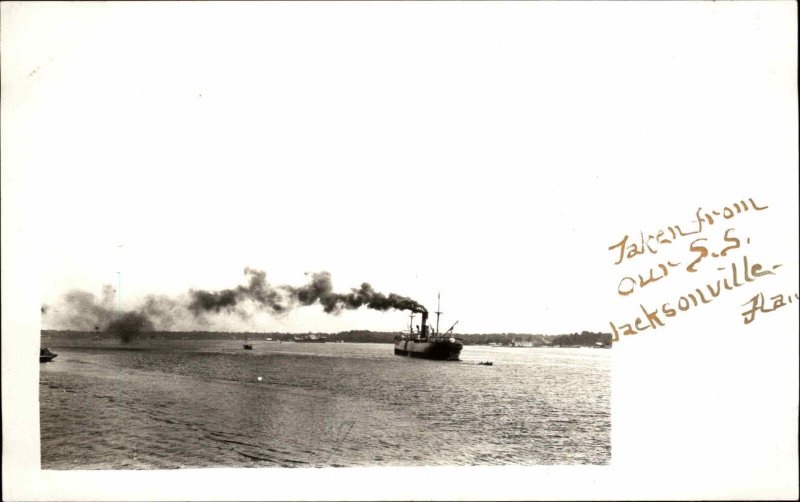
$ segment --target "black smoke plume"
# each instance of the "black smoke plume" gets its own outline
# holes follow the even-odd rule
[[[143,332],[150,332],[154,331],[154,326],[151,320],[145,315],[139,312],[124,312],[111,321],[104,331],[117,335],[124,343],[128,343],[131,339]]]
[[[238,305],[245,300],[251,300],[259,309],[266,310],[274,314],[281,314],[288,310],[287,299],[283,293],[286,287],[277,289],[273,288],[266,282],[266,272],[245,268],[244,273],[250,278],[249,283],[245,286],[240,285],[234,289],[226,289],[214,292],[202,290],[190,290],[190,300],[189,309],[196,315],[209,312],[217,313],[224,312],[237,312]]]
[[[137,308],[125,311],[114,310],[115,290],[110,286],[105,286],[102,298],[98,300],[93,294],[75,289],[63,296],[62,303],[55,307],[42,306],[42,316],[47,315],[48,323],[87,331],[100,330],[117,335],[125,343],[142,333],[151,332],[157,329],[170,329],[177,321],[195,324],[199,318],[207,314],[232,313],[247,319],[253,309],[275,315],[283,314],[299,306],[309,306],[319,303],[326,313],[337,315],[343,310],[351,310],[363,307],[380,311],[392,309],[407,310],[418,313],[427,312],[424,306],[410,298],[393,293],[386,294],[376,291],[369,283],[364,283],[358,288],[353,288],[347,293],[334,293],[330,273],[322,272],[310,274],[310,282],[298,287],[286,285],[272,286],[266,281],[266,272],[248,268],[243,271],[248,278],[247,284],[216,291],[190,290],[187,296],[172,298],[165,296],[148,295]]]
[[[374,310],[385,311],[390,309],[405,310],[420,313],[427,311],[424,307],[413,299],[392,293],[388,295],[375,291],[369,283],[363,283],[360,288],[353,288],[350,293],[341,294],[333,292],[331,277],[328,272],[313,273],[311,283],[298,288],[287,287],[295,301],[305,306],[310,305],[318,301],[326,313],[338,314],[342,309],[357,309],[363,306]]]
[[[50,321],[76,329],[97,331],[102,330],[120,337],[123,342],[127,343],[134,337],[141,333],[154,330],[154,324],[146,309],[156,302],[149,296],[142,311],[117,311],[113,308],[115,291],[111,286],[105,285],[102,299],[98,300],[96,296],[88,292],[77,290],[71,291],[64,295],[61,305],[57,308],[53,308],[46,306],[42,310],[43,315],[47,314]]]
[[[357,309],[363,306],[374,310],[385,311],[390,309],[407,310],[420,313],[426,311],[424,306],[412,299],[394,293],[386,294],[375,291],[369,283],[363,283],[360,288],[354,288],[348,293],[335,293],[332,286],[331,275],[327,272],[312,273],[310,283],[299,287],[284,285],[272,287],[266,280],[265,272],[247,268],[244,273],[250,277],[248,285],[217,291],[191,290],[189,309],[197,315],[204,313],[235,312],[246,299],[252,301],[259,310],[265,310],[277,315],[287,312],[296,306],[310,306],[318,302],[326,313],[338,314],[344,309]]]

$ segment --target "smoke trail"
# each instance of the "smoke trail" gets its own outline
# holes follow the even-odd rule
[[[111,321],[105,329],[105,331],[119,336],[124,343],[128,342],[135,336],[143,332],[150,332],[154,330],[154,325],[147,316],[139,312],[124,312]]]
[[[311,283],[298,288],[287,287],[295,300],[302,305],[308,306],[318,301],[323,306],[323,310],[327,313],[338,314],[343,309],[357,309],[363,306],[374,310],[385,311],[390,309],[407,310],[420,313],[426,311],[425,307],[420,304],[413,299],[392,293],[388,295],[375,291],[369,283],[363,283],[360,288],[353,288],[350,293],[342,294],[332,292],[331,275],[327,272],[313,273]]]
[[[282,292],[287,288],[273,288],[267,283],[265,272],[245,267],[244,273],[251,278],[246,286],[239,286],[234,289],[226,289],[214,292],[203,290],[190,290],[189,294],[191,299],[188,308],[196,315],[209,312],[217,313],[224,312],[236,312],[243,316],[246,314],[236,308],[245,300],[250,300],[255,303],[258,308],[269,311],[274,314],[280,314],[285,312],[289,309],[288,300]]]
[[[71,327],[79,329],[90,330],[96,325],[107,326],[113,319],[115,314],[112,306],[113,302],[108,295],[110,286],[105,286],[103,300],[98,301],[94,294],[88,292],[77,290],[71,291],[64,295],[63,300],[63,307],[58,310],[58,321]]]
[[[326,313],[337,314],[344,309],[357,309],[363,306],[374,310],[385,311],[391,309],[425,312],[425,307],[413,299],[393,293],[387,295],[376,291],[369,283],[363,283],[360,288],[353,288],[350,293],[335,293],[332,286],[331,275],[327,272],[312,273],[309,284],[298,287],[284,285],[273,287],[267,283],[265,272],[247,268],[244,273],[250,277],[249,285],[217,291],[194,290],[190,291],[191,301],[188,308],[197,315],[208,312],[236,312],[242,302],[250,299],[259,310],[266,310],[274,314],[279,314],[287,312],[296,306],[310,306],[318,302]]]
[[[187,317],[187,311],[185,301],[181,301],[162,295],[148,295],[144,300],[143,304],[138,309],[139,313],[147,317],[153,324],[161,329],[169,330],[176,322]]]
[[[369,284],[365,283],[347,293],[334,293],[330,273],[322,272],[310,274],[310,280],[307,284],[297,287],[286,285],[272,286],[266,281],[266,272],[248,268],[243,271],[248,278],[247,284],[217,291],[190,290],[187,296],[173,298],[161,295],[148,295],[137,308],[126,311],[115,311],[114,306],[115,289],[108,285],[104,286],[102,299],[98,300],[93,294],[84,291],[74,290],[66,293],[58,307],[42,306],[42,315],[47,314],[48,323],[86,331],[101,330],[120,336],[123,342],[127,342],[140,333],[171,328],[177,321],[194,324],[206,314],[233,313],[247,319],[253,310],[264,311],[274,315],[284,314],[299,306],[308,306],[319,303],[326,313],[337,315],[343,310],[353,310],[363,307],[380,311],[395,309],[421,313],[427,311],[424,306],[410,298],[393,293],[386,294],[378,292]]]
[[[149,316],[144,312],[133,311],[125,312],[116,312],[113,307],[113,299],[115,291],[109,284],[103,287],[103,296],[101,300],[91,293],[74,289],[63,296],[62,303],[59,308],[51,308],[46,306],[42,310],[43,315],[47,313],[49,319],[56,324],[86,331],[97,331],[101,330],[119,336],[122,341],[126,343],[140,333],[154,330],[154,325]]]

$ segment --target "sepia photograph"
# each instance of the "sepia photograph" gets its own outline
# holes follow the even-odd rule
[[[795,3],[345,2],[2,2],[3,472],[4,500],[424,500],[791,499],[797,496],[798,203]]]
[[[117,311],[111,289],[101,301],[85,291],[68,291],[61,306],[49,307],[44,317],[60,329],[43,330],[40,381],[41,456],[44,469],[121,469],[203,467],[326,467],[406,465],[608,464],[610,457],[610,334],[584,332],[552,336],[521,334],[463,334],[456,331],[458,320],[450,322],[437,302],[434,314],[410,298],[376,292],[366,283],[346,294],[332,292],[329,273],[315,274],[311,282],[299,287],[268,285],[262,272],[251,271],[249,284],[219,291],[193,290],[185,306],[171,299],[147,297],[142,306]],[[291,332],[237,331],[222,311],[236,311],[236,322],[252,307],[286,312],[295,303],[335,315],[341,308],[410,311],[408,327],[391,332],[365,329],[299,334]],[[186,311],[188,319],[180,331],[163,329]],[[209,329],[205,316],[196,321],[194,311],[218,317],[216,330]],[[401,324],[403,315],[386,314]],[[259,322],[268,326],[277,322],[267,318]],[[303,323],[302,310],[293,316]]]

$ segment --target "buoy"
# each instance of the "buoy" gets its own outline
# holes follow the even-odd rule
[[[262,377],[260,376],[258,376],[257,379],[259,382],[262,381]]]

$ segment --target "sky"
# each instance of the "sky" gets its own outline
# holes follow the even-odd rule
[[[218,290],[246,283],[245,267],[266,271],[269,283],[301,286],[312,272],[330,271],[335,291],[345,293],[367,281],[378,291],[408,296],[434,310],[440,293],[444,326],[458,320],[460,332],[564,333],[578,331],[609,331],[609,321],[631,313],[616,290],[622,269],[608,249],[625,235],[691,222],[698,207],[718,208],[749,197],[771,204],[769,220],[742,217],[753,230],[766,224],[797,229],[797,181],[795,136],[775,131],[795,122],[796,73],[788,71],[781,38],[762,35],[773,24],[743,23],[737,33],[727,29],[750,15],[745,6],[683,17],[669,5],[651,7],[630,24],[613,23],[616,6],[542,6],[534,10],[508,3],[500,10],[477,4],[449,13],[444,5],[413,5],[371,12],[351,4],[306,6],[287,4],[121,4],[9,6],[17,30],[4,51],[4,118],[15,125],[4,132],[3,192],[5,238],[35,243],[16,252],[35,263],[31,277],[42,303],[57,309],[65,294],[77,288],[100,297],[106,283],[116,289],[115,308],[136,309],[148,293],[178,298],[193,289]],[[295,332],[361,329],[397,331],[407,326],[407,312],[346,311],[334,317],[311,305],[280,315],[185,317],[172,328]],[[797,232],[763,237],[762,246],[789,250],[784,262],[796,262]],[[42,319],[43,328],[69,327],[51,312]]]

